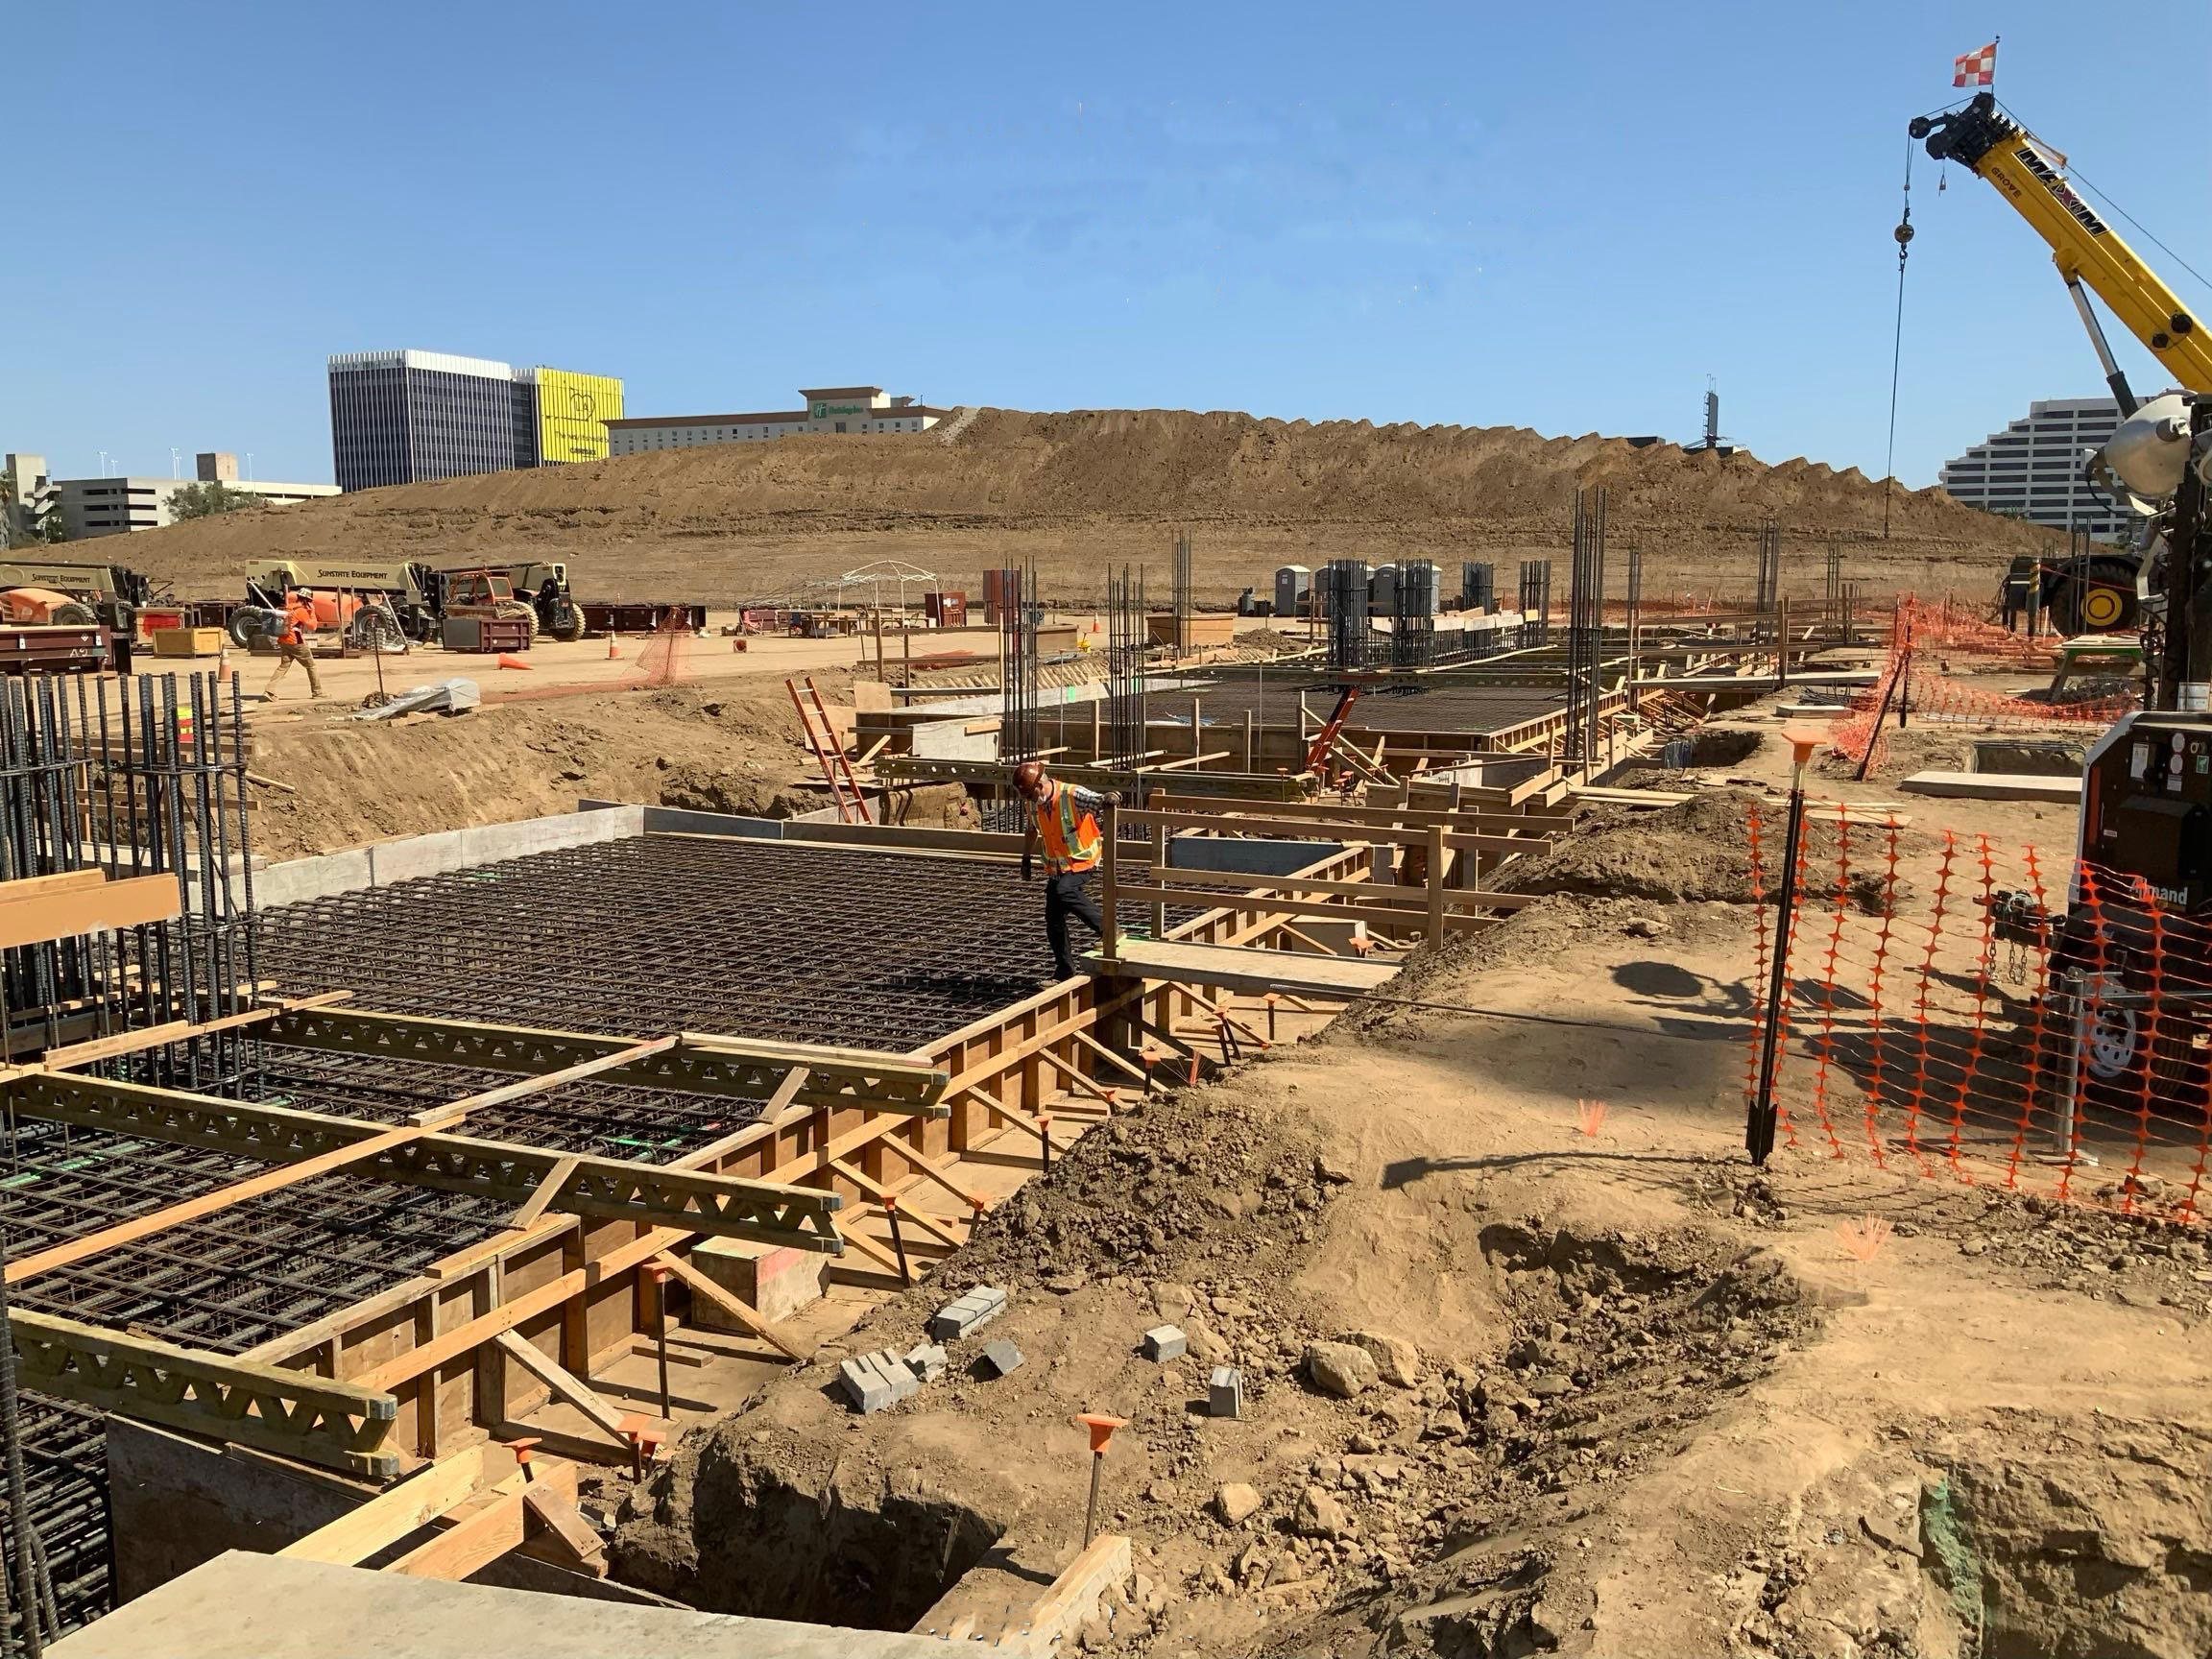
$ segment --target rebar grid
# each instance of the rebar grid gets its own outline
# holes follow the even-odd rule
[[[111,1596],[105,1423],[99,1413],[82,1406],[28,1392],[19,1397],[24,1442],[27,1508],[36,1518],[51,1579],[61,1633],[78,1628],[110,1609]],[[9,1607],[9,1634],[21,1638],[19,1608]],[[5,1513],[6,1498],[0,1495],[0,1515]]]
[[[1027,759],[1037,755],[1036,719],[1040,694],[1038,631],[1042,616],[1033,565],[1000,571],[999,643],[1001,681],[1001,713],[998,740],[998,758],[1010,762]]]
[[[667,1163],[758,1120],[761,1102],[584,1081],[469,1114],[461,1133],[491,1140],[651,1164]],[[264,1044],[257,1102],[390,1123],[407,1122],[414,1115],[517,1080],[514,1074],[412,1060],[401,1062]]]
[[[244,792],[243,709],[235,683],[226,693],[210,674],[108,681],[83,674],[0,683],[0,880],[100,869],[112,877],[176,875],[181,914],[178,920],[16,948],[0,953],[1,1057],[65,1041],[64,1031],[101,1033],[189,1016],[206,1018],[238,1012],[254,973]],[[194,1087],[217,1083],[235,1072],[237,1041],[221,1035],[166,1050],[163,1062]]]
[[[1551,560],[1522,561],[1520,565],[1519,611],[1523,619],[1520,626],[1522,647],[1544,646],[1550,643],[1550,614],[1552,564]]]
[[[1425,666],[1438,660],[1438,641],[1435,625],[1439,595],[1438,566],[1431,561],[1410,560],[1400,563],[1392,589],[1392,627],[1388,652],[1392,665],[1402,667]]]
[[[1369,617],[1370,571],[1365,560],[1337,559],[1330,561],[1322,571],[1318,586],[1323,594],[1328,628],[1327,662],[1334,671],[1355,671],[1367,665],[1370,641]]]
[[[1602,696],[1600,668],[1604,659],[1605,491],[1602,486],[1575,492],[1567,661],[1568,715],[1562,731],[1561,758],[1586,764],[1599,753],[1599,711]]]
[[[1135,764],[1146,750],[1146,679],[1147,617],[1142,570],[1133,575],[1125,564],[1118,573],[1109,575],[1107,599],[1108,628],[1107,675],[1102,727],[1108,753],[1094,757],[1097,764],[1119,766]]]
[[[1173,544],[1171,589],[1173,649],[1178,657],[1187,656],[1192,648],[1191,620],[1194,611],[1193,541],[1190,531],[1184,529],[1176,532]]]
[[[1012,865],[735,840],[648,836],[561,851],[268,910],[262,915],[264,961],[288,995],[351,987],[362,1008],[643,1038],[680,1029],[906,1052],[1028,996],[1052,974],[1036,888],[1024,888]]]
[[[308,1179],[78,1262],[58,1267],[10,1288],[20,1306],[115,1329],[132,1328],[187,1346],[232,1354],[341,1310],[499,1230],[507,1214],[496,1201],[338,1174]],[[0,1226],[18,1256],[88,1236],[258,1173],[268,1166],[214,1150],[163,1146],[63,1125],[24,1121],[0,1192]]]

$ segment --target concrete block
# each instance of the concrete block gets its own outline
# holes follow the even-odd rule
[[[764,1320],[773,1323],[786,1319],[821,1298],[826,1286],[830,1258],[822,1253],[734,1238],[714,1238],[703,1240],[691,1251],[690,1263],[709,1279],[754,1308]],[[692,1322],[709,1329],[740,1333],[744,1328],[701,1296],[693,1300]]]
[[[1157,1363],[1163,1363],[1182,1357],[1188,1350],[1188,1338],[1183,1331],[1173,1325],[1164,1325],[1143,1332],[1142,1348],[1144,1358]]]
[[[841,1362],[839,1368],[839,1382],[854,1407],[863,1415],[869,1415],[896,1404],[898,1397],[893,1384],[871,1361],[871,1357],[853,1357]]]
[[[925,1343],[917,1346],[902,1357],[903,1365],[923,1382],[935,1382],[946,1371],[949,1361],[946,1350],[943,1346]]]
[[[1024,1364],[1024,1357],[1013,1342],[1001,1339],[986,1345],[981,1358],[981,1364],[986,1375],[1004,1377]]]
[[[1240,1369],[1227,1366],[1214,1368],[1209,1381],[1209,1415],[1221,1418],[1238,1418],[1241,1416],[1242,1391],[1242,1378]]]
[[[1005,1310],[1007,1295],[1002,1287],[977,1286],[942,1308],[932,1316],[929,1327],[930,1337],[941,1342],[963,1337],[994,1319]]]

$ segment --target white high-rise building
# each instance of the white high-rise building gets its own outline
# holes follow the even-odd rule
[[[2028,414],[1945,465],[1938,473],[1939,486],[1964,504],[2059,529],[2078,526],[2098,541],[2128,541],[2140,520],[2093,491],[2083,476],[2086,456],[2108,441],[2120,419],[2116,400],[2106,397],[2032,401]]]

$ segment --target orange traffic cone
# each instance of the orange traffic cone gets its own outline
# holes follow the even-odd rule
[[[500,669],[532,670],[534,665],[518,658],[508,654],[500,654],[497,659],[497,665]]]
[[[611,634],[608,639],[607,659],[613,660],[619,658],[620,654],[616,638]]]

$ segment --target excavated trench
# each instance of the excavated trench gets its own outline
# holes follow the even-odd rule
[[[625,1581],[680,1599],[706,1611],[878,1630],[907,1631],[969,1571],[980,1564],[1012,1517],[983,1513],[945,1492],[853,1480],[829,1458],[771,1459],[749,1443],[715,1435],[704,1445],[695,1475],[679,1492],[662,1491],[656,1503],[660,1524],[646,1535],[627,1534],[618,1566]]]

